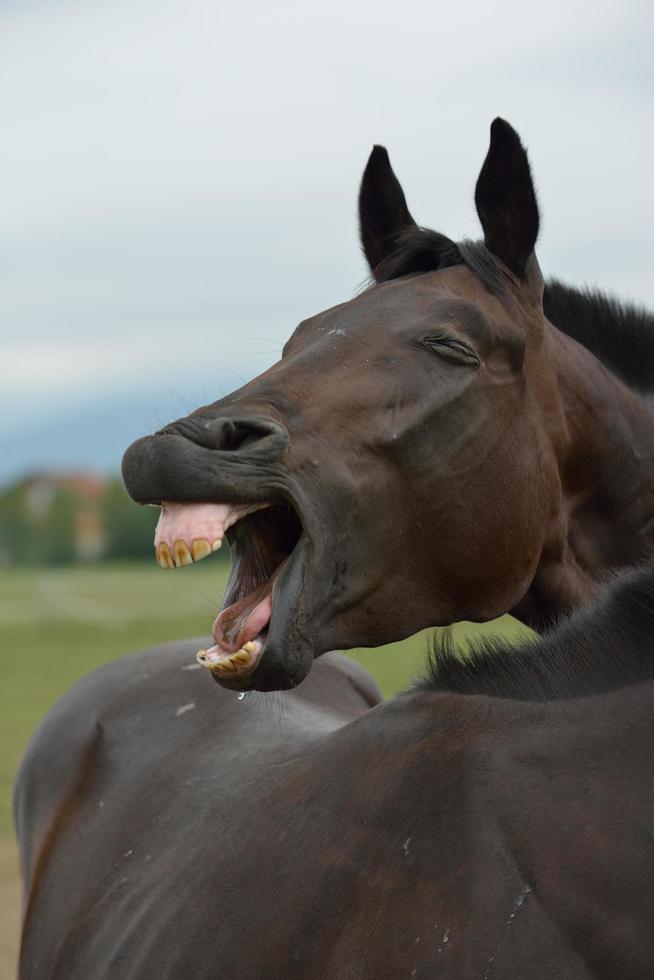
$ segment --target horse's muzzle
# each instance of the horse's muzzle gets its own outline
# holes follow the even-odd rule
[[[157,433],[137,440],[125,452],[122,464],[123,481],[130,496],[139,503],[160,503],[164,501],[250,503],[260,500],[262,485],[268,475],[280,475],[274,465],[288,445],[288,432],[280,423],[261,417],[221,417],[192,416],[173,423]]]

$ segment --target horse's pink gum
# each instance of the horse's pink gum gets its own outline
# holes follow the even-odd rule
[[[190,549],[195,539],[205,539],[211,545],[223,538],[226,524],[232,511],[236,509],[232,505],[224,504],[194,503],[163,503],[156,529],[154,543],[156,549],[164,542],[172,551],[175,541],[185,541]]]

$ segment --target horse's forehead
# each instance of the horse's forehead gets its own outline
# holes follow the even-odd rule
[[[410,326],[426,318],[440,298],[432,294],[428,295],[424,289],[417,292],[387,292],[377,293],[373,290],[368,294],[357,297],[349,303],[324,312],[314,319],[314,323],[319,333],[330,335],[349,334],[354,335],[373,330],[383,333],[394,333]]]
[[[396,280],[386,283],[376,284],[351,300],[322,312],[304,322],[303,327],[315,330],[320,333],[337,334],[377,326],[382,327],[392,325],[399,328],[429,319],[452,316],[465,317],[477,315],[485,309],[490,313],[496,302],[485,289],[467,270],[461,270],[468,274],[463,276],[440,276],[427,275]]]

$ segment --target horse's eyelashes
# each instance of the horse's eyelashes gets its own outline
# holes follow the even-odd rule
[[[455,363],[469,365],[479,365],[480,361],[478,356],[473,349],[469,347],[462,342],[446,336],[428,336],[423,339],[422,343],[430,350],[435,352],[444,359]]]

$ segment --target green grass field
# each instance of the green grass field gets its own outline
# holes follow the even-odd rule
[[[208,634],[223,592],[228,569],[227,561],[216,559],[178,570],[160,570],[156,564],[96,566],[87,568],[7,571],[0,572],[0,630],[3,638],[0,667],[0,907],[5,908],[18,900],[11,841],[10,795],[14,774],[29,737],[49,708],[79,677],[111,659],[163,641]],[[351,655],[374,674],[387,697],[408,684],[424,663],[427,646],[426,633],[377,650],[352,651]],[[3,915],[0,931],[0,978],[12,976],[15,952],[17,911],[8,918]],[[527,630],[508,617],[482,627],[460,623],[454,628],[456,643],[465,643],[467,636],[496,632],[516,638]]]

